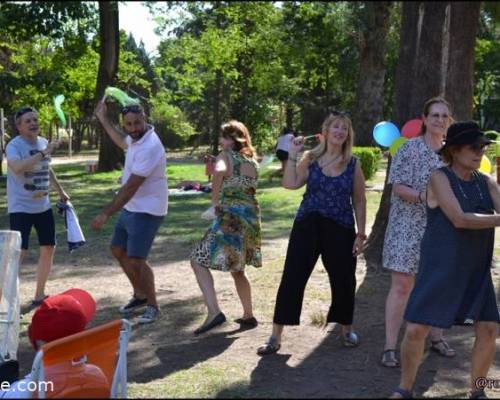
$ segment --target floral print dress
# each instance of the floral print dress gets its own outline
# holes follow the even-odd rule
[[[383,251],[383,267],[396,272],[417,274],[420,252],[420,245],[425,229],[427,220],[425,204],[408,202],[392,192],[391,197],[391,204],[388,225],[386,230]],[[391,164],[389,179],[390,184],[402,184],[410,187],[420,192],[425,191],[431,174],[434,170],[444,165],[437,154],[424,142],[424,137],[420,136],[409,140],[400,147]]]
[[[216,218],[201,241],[193,250],[191,254],[191,260],[204,267],[224,271],[236,272],[244,270],[246,264],[256,267],[262,267],[261,252],[261,231],[260,208],[255,196],[257,185],[257,178],[241,175],[241,167],[246,163],[251,163],[258,171],[258,165],[255,160],[244,156],[237,152],[230,150],[226,153],[231,162],[233,171],[231,176],[224,178],[221,189],[220,204],[216,209]]]

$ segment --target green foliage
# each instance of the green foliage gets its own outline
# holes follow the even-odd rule
[[[155,126],[156,131],[159,135],[164,145],[169,148],[176,148],[185,145],[185,139],[191,135],[195,134],[195,130],[189,122],[180,108],[169,103],[169,94],[165,91],[159,91],[151,100],[151,105],[152,107],[150,116],[152,121]]]
[[[160,25],[159,31],[164,33],[157,58],[150,58],[141,44],[137,44],[132,36],[120,32],[120,54],[117,86],[142,102],[168,147],[185,145],[190,137],[201,144],[215,143],[219,124],[229,119],[239,119],[247,125],[259,154],[273,150],[278,133],[286,124],[304,134],[313,134],[331,109],[351,111],[355,97],[359,67],[359,33],[370,9],[364,2],[175,2],[151,2],[147,5]],[[95,89],[99,59],[98,15],[96,4],[83,2],[3,2],[0,8],[0,104],[9,116],[21,105],[29,104],[41,110],[42,130],[46,131],[56,119],[50,100],[57,94],[65,94],[64,113],[71,117],[74,125],[90,124],[95,103]],[[500,129],[500,48],[497,6],[486,1],[482,8],[475,57],[475,119],[480,120],[485,129]],[[394,93],[394,80],[398,57],[401,4],[397,2],[391,10],[384,99],[384,118],[390,120]]]
[[[143,99],[149,99],[151,95],[151,87],[152,83],[151,78],[146,75],[146,69],[144,63],[144,58],[141,57],[141,51],[137,46],[133,37],[131,36],[127,36],[125,32],[121,30],[120,35],[120,51],[118,71],[118,85],[132,97],[135,97],[138,92]]]
[[[360,161],[362,170],[366,180],[372,179],[375,175],[379,167],[382,156],[381,148],[375,147],[353,147],[353,155],[357,157]]]
[[[88,38],[97,31],[96,8],[92,3],[30,2],[26,4],[8,2],[1,5],[0,12],[0,20],[9,20],[8,24],[0,24],[0,90],[2,94],[0,106],[4,108],[7,115],[12,115],[16,108],[25,105],[31,105],[39,110],[42,130],[47,133],[52,122],[56,122],[56,116],[51,99],[58,94],[65,94],[66,100],[63,105],[64,114],[71,115],[73,122],[89,112],[88,100],[93,98],[95,87],[95,77],[97,73],[97,54],[89,47]],[[7,125],[8,131],[12,131],[14,127]]]
[[[474,119],[478,120],[484,129],[500,129],[500,44],[499,12],[500,8],[496,2],[483,2],[479,22],[479,30],[476,41],[475,52],[474,79]]]
[[[96,5],[91,2],[65,1],[46,1],[42,2],[36,1],[22,2],[6,1],[1,4],[0,9],[0,24],[3,34],[18,40],[27,41],[34,37],[39,35],[53,39],[65,39],[69,32],[77,32],[80,34],[84,33],[88,28],[97,24],[96,17]],[[74,24],[75,20],[79,23]]]
[[[174,103],[180,107],[205,137],[217,134],[217,122],[233,118],[243,121],[250,129],[254,143],[264,152],[273,145],[277,134],[285,123],[285,112],[287,108],[295,111],[293,128],[308,131],[316,129],[324,118],[328,108],[349,109],[354,98],[357,50],[352,44],[352,28],[349,24],[351,11],[347,3],[287,3],[280,6],[266,2],[247,2],[187,3],[177,2],[173,5],[156,7],[155,16],[163,15],[163,28],[171,27],[173,23],[165,18],[165,9],[173,7],[183,11],[182,21],[175,31],[177,37],[162,42],[156,68],[165,85],[171,92]]]

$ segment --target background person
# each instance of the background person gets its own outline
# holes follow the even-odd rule
[[[323,139],[317,147],[305,153],[297,166],[297,154],[304,146],[304,137],[298,137],[292,142],[283,180],[283,186],[288,189],[297,189],[307,184],[307,188],[295,219],[290,236],[283,273],[276,300],[272,333],[266,343],[257,350],[258,355],[272,354],[280,349],[284,325],[299,325],[304,293],[307,282],[320,255],[328,275],[331,287],[332,302],[327,317],[327,322],[336,322],[342,325],[342,338],[344,346],[353,347],[359,345],[359,338],[352,328],[354,310],[356,283],[355,273],[357,257],[361,252],[365,236],[366,207],[365,182],[360,163],[352,154],[354,135],[351,120],[344,114],[332,114],[325,119],[322,126]],[[356,235],[354,215],[355,215],[358,232]]]
[[[121,313],[128,313],[140,307],[146,306],[144,313],[137,321],[143,324],[154,322],[161,314],[157,303],[153,270],[146,260],[157,232],[167,212],[168,196],[165,150],[152,125],[147,124],[143,109],[136,105],[124,107],[121,112],[126,136],[112,126],[106,116],[106,106],[104,101],[100,101],[96,109],[96,115],[106,131],[115,144],[126,151],[125,166],[121,181],[122,187],[110,204],[103,209],[91,222],[92,229],[99,230],[114,213],[121,210],[111,242],[111,252],[120,264],[133,288],[133,298],[125,305],[119,308]]]
[[[283,175],[285,168],[286,162],[288,159],[290,146],[292,141],[295,137],[294,133],[289,127],[284,127],[280,136],[278,137],[276,147],[276,157],[280,160],[281,164],[281,169],[280,171]]]
[[[432,173],[427,191],[428,219],[422,243],[418,277],[409,299],[404,318],[408,322],[401,349],[402,369],[400,385],[392,397],[406,397],[410,396],[423,355],[425,339],[432,327],[447,329],[455,325],[474,325],[475,335],[471,361],[471,389],[470,398],[485,398],[484,388],[476,385],[477,378],[486,378],[495,356],[500,316],[491,274],[491,264],[494,246],[494,227],[500,226],[500,188],[492,178],[477,171],[489,141],[473,120],[454,124],[449,127],[445,144],[440,153],[447,165]]]
[[[29,236],[33,226],[37,234],[40,247],[40,251],[37,268],[37,279],[35,295],[31,305],[38,306],[45,297],[45,286],[52,266],[56,243],[55,224],[51,203],[49,197],[49,189],[50,183],[57,191],[62,202],[66,202],[70,197],[63,189],[50,165],[52,152],[58,147],[58,142],[49,142],[44,138],[39,136],[40,132],[37,110],[30,107],[22,107],[14,114],[14,124],[20,134],[9,142],[6,148],[6,155],[8,168],[7,179],[7,195],[10,229],[21,233],[22,241],[21,263],[26,256],[29,244]]]
[[[388,225],[386,230],[383,248],[383,267],[391,271],[391,286],[386,298],[385,313],[385,343],[381,361],[383,366],[391,368],[400,366],[396,354],[396,346],[403,319],[403,314],[417,274],[421,241],[426,225],[426,213],[425,198],[426,188],[431,172],[443,165],[436,151],[441,148],[446,131],[452,120],[450,104],[444,98],[436,97],[425,101],[422,118],[423,122],[421,135],[406,142],[398,150],[392,162],[388,181],[392,186],[391,204]],[[446,357],[453,357],[455,352],[443,338],[442,330],[435,328],[431,334],[431,349]]]

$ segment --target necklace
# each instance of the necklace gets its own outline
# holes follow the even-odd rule
[[[423,137],[423,141],[426,146],[431,150],[434,152],[436,152],[442,145],[442,143],[435,148],[432,145],[432,139],[430,136],[430,134],[425,134]]]
[[[318,161],[318,165],[319,165],[321,169],[323,169],[327,166],[331,164],[341,157],[342,155],[342,153],[339,154],[331,160],[324,164],[325,165],[320,165]]]
[[[467,199],[470,204],[470,200],[468,196],[466,195],[464,190],[460,182],[460,180],[461,180],[453,169],[449,167],[456,179],[459,188],[461,193],[465,199]],[[478,180],[474,174],[473,175],[473,180],[478,191],[480,197],[481,203],[484,199],[484,198],[480,187],[478,183]]]

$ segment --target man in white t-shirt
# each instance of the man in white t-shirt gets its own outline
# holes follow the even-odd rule
[[[121,112],[123,119],[123,127],[127,134],[126,137],[108,121],[106,114],[106,106],[104,101],[100,101],[96,109],[95,114],[114,143],[126,151],[125,165],[121,181],[122,187],[111,203],[107,206],[91,221],[92,229],[99,230],[114,213],[121,210],[111,242],[111,251],[122,267],[133,288],[133,295],[130,301],[119,310],[125,314],[146,305],[144,313],[137,321],[142,324],[154,322],[160,315],[156,297],[153,271],[147,261],[147,257],[158,229],[167,212],[168,200],[168,192],[166,172],[166,159],[165,150],[153,126],[147,124],[142,107],[135,105],[124,107]]]

